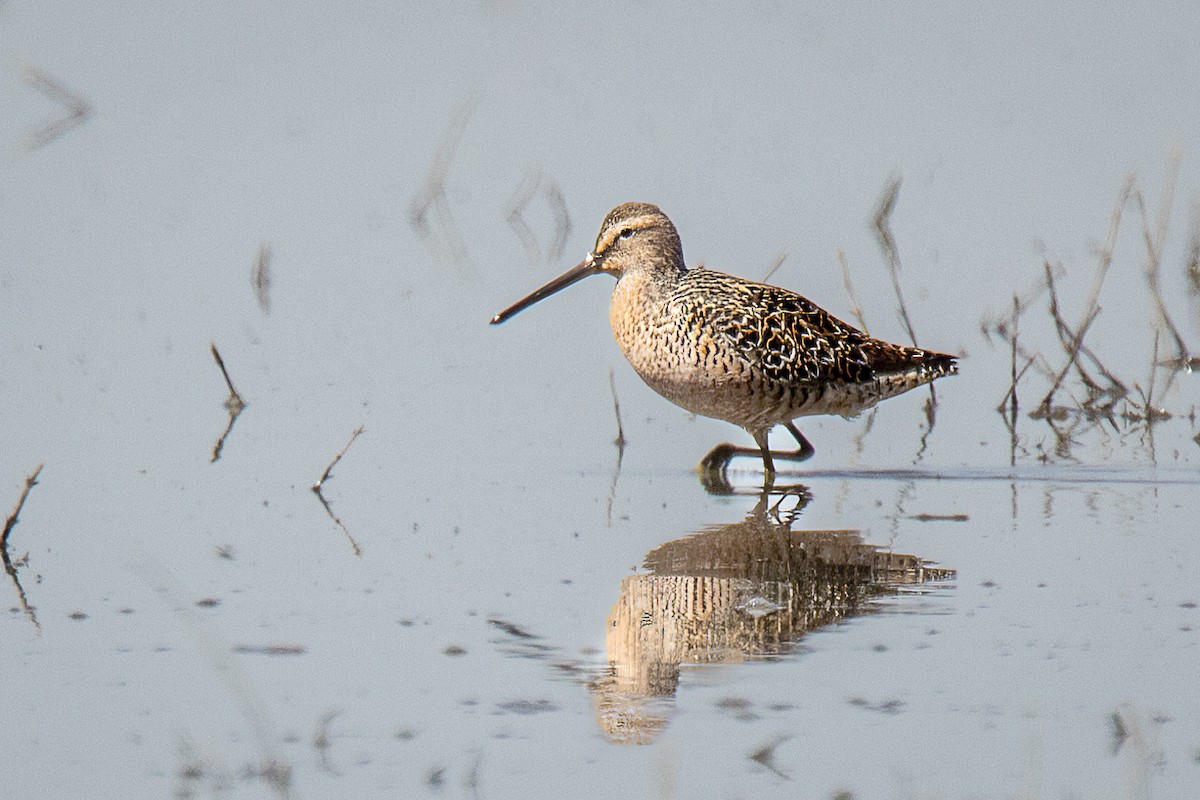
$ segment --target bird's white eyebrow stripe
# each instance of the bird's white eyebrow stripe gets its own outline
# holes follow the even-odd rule
[[[652,227],[660,222],[654,215],[642,215],[611,226],[607,229],[593,252],[598,253],[605,251],[625,229],[643,229]]]

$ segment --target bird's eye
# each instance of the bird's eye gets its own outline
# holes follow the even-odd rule
[[[626,228],[619,233],[617,239],[627,239],[631,238],[635,231],[635,228]]]

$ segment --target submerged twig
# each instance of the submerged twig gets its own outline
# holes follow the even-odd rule
[[[231,394],[224,405],[232,411],[236,408],[239,412],[246,404],[232,383],[231,379],[221,356],[214,343],[210,343],[211,352],[216,362],[220,369],[229,391]]]
[[[50,143],[87,120],[91,113],[91,107],[87,100],[70,90],[50,75],[32,66],[26,65],[22,72],[22,80],[29,86],[65,107],[67,115],[47,122],[45,126],[30,137],[27,142],[28,149],[32,151]]]
[[[234,386],[221,356],[214,343],[210,343],[210,349],[215,361],[220,369],[229,391],[229,395],[224,404],[229,414],[229,418],[226,427],[214,445],[210,458],[210,463],[215,463],[220,457],[226,440],[231,432],[235,422],[246,406],[245,402]]]
[[[343,457],[357,437],[363,433],[364,427],[360,425],[352,433],[349,439],[342,449],[338,452],[326,468],[316,483],[311,486],[311,490],[316,495],[329,516],[341,529],[351,545],[355,556],[361,556],[362,550],[339,517],[332,510],[331,505],[323,494],[323,486],[325,481],[329,479],[333,468]]]
[[[888,266],[899,307],[900,316],[914,347],[918,346],[913,327],[905,303],[899,280],[901,264],[895,239],[890,227],[890,217],[898,198],[901,181],[900,176],[893,176],[883,190],[873,220],[876,235]]]
[[[10,534],[18,522],[20,513],[33,486],[37,485],[39,476],[44,464],[40,462],[33,472],[26,477],[23,488],[13,509],[6,519],[3,530],[0,534],[0,555],[6,572],[12,581],[16,590],[20,607],[40,635],[42,630],[34,609],[29,603],[18,574],[17,569],[27,560],[27,556],[15,563],[12,560],[8,551],[8,542]]]

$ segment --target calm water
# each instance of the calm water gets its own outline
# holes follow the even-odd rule
[[[173,796],[725,797],[1191,797],[1200,794],[1200,585],[1197,581],[1197,376],[1154,366],[1157,307],[1144,276],[1157,255],[1165,305],[1184,343],[1200,351],[1200,305],[1187,269],[1198,199],[1199,12],[1025,7],[971,11],[940,5],[802,11],[762,4],[729,18],[633,4],[578,8],[487,3],[452,10],[379,4],[97,8],[9,1],[0,8],[0,509],[12,508],[29,473],[46,463],[10,535],[0,743],[9,758],[4,796]],[[939,382],[932,425],[920,390],[857,420],[803,420],[818,456],[780,479],[793,490],[760,500],[754,461],[736,464],[733,496],[708,495],[691,468],[715,442],[750,440],[727,423],[692,418],[645,388],[623,359],[606,324],[609,279],[597,276],[497,329],[490,315],[580,259],[608,208],[630,199],[657,202],[679,227],[688,261],[760,279],[786,254],[771,279],[853,319],[840,257],[872,334],[904,342],[897,301],[869,220],[890,177],[904,178],[891,223],[903,264],[899,283],[920,344],[963,354],[962,375]],[[1044,289],[1049,262],[1066,323],[1078,330],[1117,207],[1124,210],[1081,363],[1101,385],[1105,369],[1131,390],[1109,420],[1077,413],[1089,394],[1074,370],[1054,397],[1065,417],[1029,418],[1067,361]],[[1019,321],[1017,428],[997,411],[1011,384],[1011,348],[996,327],[1011,316],[1013,293],[1027,301]],[[211,460],[229,417],[214,343],[247,405]],[[309,489],[359,425],[365,427],[323,485],[332,517]],[[617,450],[610,367],[628,445]],[[1161,323],[1158,360],[1179,355]],[[1172,417],[1146,424],[1145,397]],[[265,246],[269,285],[252,277]]]

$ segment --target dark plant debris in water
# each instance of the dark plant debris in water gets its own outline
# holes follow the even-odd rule
[[[750,760],[766,768],[784,780],[790,780],[790,776],[783,772],[775,763],[775,755],[777,748],[792,737],[785,735],[781,735],[747,755]]]
[[[538,637],[513,623],[496,618],[491,618],[486,621],[491,625],[514,637],[524,639],[536,639]]]
[[[964,522],[971,520],[969,515],[964,513],[942,514],[920,513],[919,514],[909,515],[908,519],[923,522],[945,521]]]
[[[232,648],[233,652],[241,654],[277,656],[293,656],[306,654],[307,650],[306,646],[294,644],[273,644],[271,645],[237,645]]]
[[[531,715],[556,711],[560,708],[552,701],[544,699],[529,700],[525,698],[496,704],[499,713],[510,713],[520,715]]]
[[[884,700],[876,703],[872,703],[862,696],[856,696],[849,697],[847,702],[851,705],[865,709],[891,715],[898,714],[903,710],[904,704],[902,700],[895,698]]]

